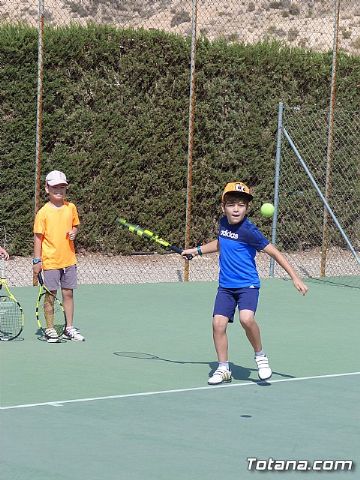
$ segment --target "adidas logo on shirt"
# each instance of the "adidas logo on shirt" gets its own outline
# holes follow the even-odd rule
[[[220,236],[229,238],[234,239],[238,239],[239,237],[240,236],[236,233],[230,231],[226,229],[227,230],[221,230],[220,235]]]

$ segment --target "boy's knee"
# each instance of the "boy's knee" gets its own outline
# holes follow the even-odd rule
[[[255,318],[253,314],[254,313],[248,314],[240,315],[240,322],[244,329],[245,328],[251,328],[255,323]]]
[[[221,331],[225,331],[228,323],[229,319],[225,317],[217,315],[216,314],[213,318],[213,330],[217,332]]]
[[[62,293],[63,297],[70,298],[74,297],[73,296],[73,290],[71,289],[62,288]]]

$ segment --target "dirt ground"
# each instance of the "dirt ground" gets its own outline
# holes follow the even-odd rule
[[[184,281],[184,260],[178,254],[152,254],[148,255],[112,256],[97,254],[78,255],[78,278],[79,284],[132,284],[143,283],[176,282]],[[327,261],[326,276],[332,277],[345,276],[354,276],[360,277],[360,267],[350,252],[339,249],[333,249],[328,252]],[[311,250],[311,251],[286,254],[287,258],[302,277],[320,277],[321,250]],[[11,257],[6,264],[6,276],[11,286],[32,286],[32,266],[30,257]],[[200,257],[195,257],[190,263],[190,281],[216,281],[218,277],[218,258],[217,253]],[[261,278],[269,278],[270,257],[264,253],[259,253],[256,258],[259,272]],[[285,277],[288,275],[276,264],[275,269],[275,277]]]

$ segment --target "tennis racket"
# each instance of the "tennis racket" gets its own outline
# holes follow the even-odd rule
[[[137,225],[130,224],[124,218],[120,218],[116,221],[122,226],[126,228],[131,232],[139,236],[147,239],[156,243],[160,245],[164,248],[172,251],[177,253],[181,255],[183,251],[183,249],[171,244],[165,240],[156,235],[151,231],[147,229],[144,229]],[[186,255],[186,257],[189,261],[194,257],[190,254]]]
[[[55,294],[48,290],[44,283],[41,271],[38,275],[39,291],[35,309],[35,313],[38,326],[41,330],[46,340],[50,343],[60,343],[61,339],[66,327],[66,317],[63,305],[62,304]]]
[[[0,341],[8,341],[13,340],[19,336],[23,329],[24,325],[24,314],[20,304],[10,290],[5,275],[5,262],[4,258],[1,258],[1,267],[0,290]]]

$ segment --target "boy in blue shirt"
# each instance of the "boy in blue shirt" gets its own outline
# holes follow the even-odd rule
[[[245,331],[246,335],[254,350],[258,373],[260,380],[268,380],[272,374],[268,359],[262,347],[260,330],[255,318],[259,294],[260,282],[255,261],[256,251],[263,251],[272,257],[290,276],[296,289],[305,296],[308,289],[285,258],[275,246],[271,244],[247,217],[250,202],[253,198],[247,185],[241,182],[231,182],[226,185],[222,197],[222,210],[224,214],[220,221],[218,239],[194,248],[184,250],[182,254],[202,255],[219,251],[219,285],[213,312],[213,338],[219,364],[217,369],[207,382],[211,385],[216,385],[225,382],[231,382],[232,378],[228,359],[228,341],[226,332],[228,323],[232,323],[236,307],[239,309],[240,322]]]

